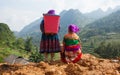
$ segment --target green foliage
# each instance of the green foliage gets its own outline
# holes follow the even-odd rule
[[[26,57],[28,57],[30,53],[27,51],[31,51],[33,49],[32,38],[27,38],[26,41],[24,39],[20,38],[18,38],[16,39],[13,33],[9,28],[7,24],[1,23],[0,24],[0,62],[3,62],[3,59],[8,56],[12,54],[19,56]]]
[[[113,58],[120,57],[120,42],[111,42],[107,43],[103,42],[99,45],[99,47],[95,49],[95,53],[96,53],[102,57],[105,58]]]
[[[16,39],[14,35],[13,34],[13,33],[6,24],[2,23],[0,23],[0,62],[3,62],[3,59],[12,54],[19,56],[21,56],[25,58],[28,58],[29,57],[31,61],[35,62],[39,62],[39,61],[43,60],[43,56],[37,51],[38,49],[39,48],[35,49],[37,48],[33,45],[32,37],[27,37],[27,39],[19,38]],[[33,34],[34,36],[34,33]]]
[[[26,39],[25,46],[25,50],[29,52],[31,52],[32,48],[33,49],[32,39],[33,38],[29,37]]]
[[[29,60],[33,62],[39,62],[43,60],[44,59],[42,54],[40,54],[37,47],[35,48],[37,49],[32,51],[30,57],[29,55]]]
[[[5,58],[12,54],[19,56],[21,56],[25,58],[27,58],[29,56],[27,52],[24,50],[15,50],[8,47],[2,48],[0,46],[0,62],[3,62],[4,58]]]
[[[117,12],[110,14],[110,15],[100,19],[90,24],[88,24],[85,28],[84,26],[84,31],[81,32],[83,32],[82,35],[84,37],[88,38],[92,36],[101,35],[105,35],[109,33],[114,33],[115,34],[120,33],[120,20],[119,22],[120,18],[120,11],[117,11]]]
[[[14,48],[17,49],[15,48],[22,49],[26,49],[24,48],[25,44],[25,40],[21,38],[17,38],[15,42],[13,42],[13,48]]]
[[[83,53],[89,53],[94,55],[98,57],[101,57],[101,55],[105,55],[102,52],[104,52],[104,51],[102,51],[104,49],[104,46],[106,46],[108,43],[114,43],[115,44],[115,42],[120,42],[120,34],[109,34],[109,35],[104,35],[104,36],[102,35],[93,36],[88,38],[84,38],[84,37],[81,38],[82,39],[82,51]],[[101,54],[100,56],[98,53],[95,52],[94,50],[96,50],[100,45],[104,45],[101,47],[101,50],[100,49],[96,51],[98,51],[100,50]],[[104,41],[102,44],[101,43],[103,41]],[[116,43],[116,46],[118,43]],[[106,42],[105,44],[104,42]],[[109,45],[108,47],[110,47]],[[116,52],[118,52],[117,50]],[[110,58],[110,57],[107,57]],[[114,42],[113,41],[114,41]],[[116,53],[115,53],[116,54]]]
[[[7,24],[1,23],[0,24],[0,45],[6,45],[11,46],[14,41],[15,41],[15,37],[13,33],[9,28]]]

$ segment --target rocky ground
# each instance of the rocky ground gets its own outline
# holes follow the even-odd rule
[[[49,63],[44,62],[36,63],[30,63],[26,65],[14,64],[16,65],[11,65],[3,63],[0,64],[0,75],[120,75],[120,62],[119,58],[118,60],[113,60],[103,59],[97,58],[89,54],[85,54],[81,57],[83,58],[77,63],[73,64],[74,63],[67,64],[60,62],[62,61],[57,61]]]

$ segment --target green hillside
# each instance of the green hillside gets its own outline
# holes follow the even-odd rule
[[[4,23],[0,23],[0,62],[3,62],[4,58],[6,58],[8,56],[12,54],[17,55],[17,56],[22,56],[22,57],[27,58],[29,59],[29,57],[33,58],[32,60],[35,61],[33,60],[34,58],[33,58],[33,55],[35,57],[41,54],[34,53],[36,52],[36,50],[38,50],[38,49],[36,49],[36,47],[32,44],[32,39],[31,38],[23,39],[22,38],[16,38],[13,33],[9,28],[7,24]],[[32,57],[31,57],[32,54]],[[37,55],[35,56],[35,55]]]
[[[0,24],[0,43],[1,45],[5,44],[9,44],[8,45],[14,41],[15,41],[15,38],[13,33],[9,28],[7,24],[1,23]]]
[[[111,14],[107,16],[96,21],[92,23],[87,25],[84,29],[83,34],[82,32],[83,37],[87,37],[86,38],[93,36],[100,35],[107,35],[120,33],[120,11],[118,11],[116,12]]]
[[[114,58],[118,56],[120,56],[120,49],[118,45],[119,43],[120,45],[120,20],[119,22],[120,18],[120,11],[116,11],[118,12],[115,12],[107,16],[96,21],[92,23],[87,25],[79,35],[80,35],[83,43],[83,52],[87,53],[85,52],[90,53],[101,57],[108,58]],[[102,50],[104,46],[104,51],[102,51]],[[103,45],[104,44],[106,45]]]

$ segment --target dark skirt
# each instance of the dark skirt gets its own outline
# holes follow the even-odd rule
[[[46,53],[44,52],[49,53],[55,53],[60,52],[60,46],[59,39],[57,34],[52,35],[48,34],[49,35],[42,34],[41,40],[40,43],[40,53]]]

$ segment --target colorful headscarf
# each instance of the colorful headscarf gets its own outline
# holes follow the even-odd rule
[[[70,24],[68,28],[71,32],[75,32],[76,33],[80,30],[78,26],[74,24]]]
[[[47,14],[54,15],[55,15],[55,10],[49,10],[47,13]]]

